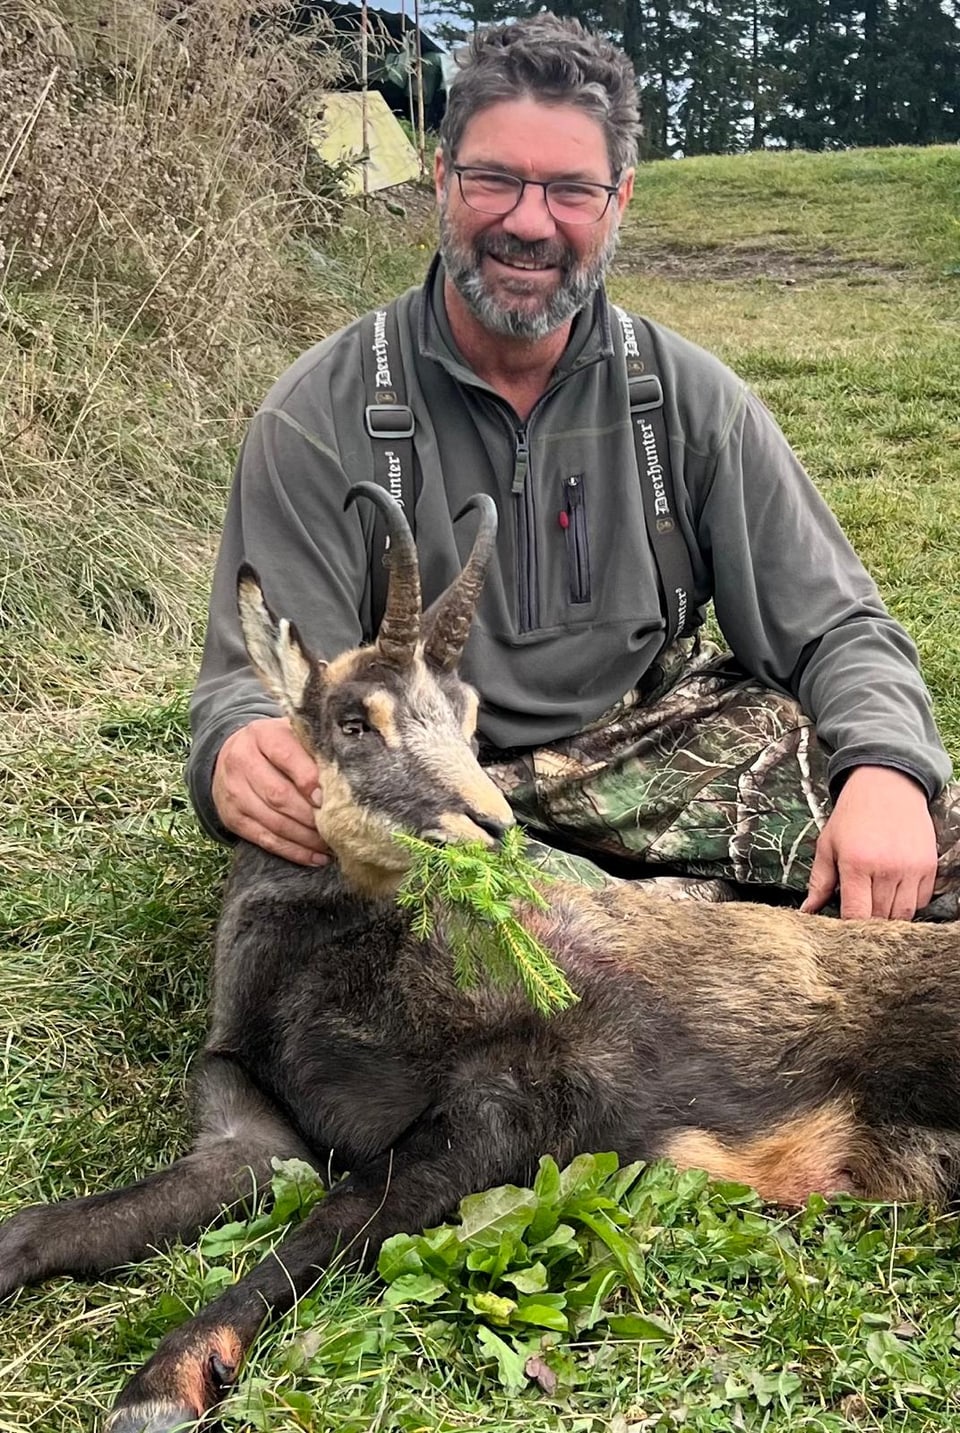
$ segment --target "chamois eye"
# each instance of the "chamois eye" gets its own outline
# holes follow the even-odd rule
[[[370,730],[368,723],[362,718],[358,716],[351,716],[342,720],[339,724],[341,732],[346,736],[358,738],[362,736]]]

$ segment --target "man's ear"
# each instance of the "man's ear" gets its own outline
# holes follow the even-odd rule
[[[631,168],[626,172],[621,180],[616,200],[621,217],[633,194],[635,177],[635,169]]]
[[[434,165],[434,173],[435,193],[438,204],[442,203],[446,180],[446,168],[442,149],[438,146],[435,152]]]

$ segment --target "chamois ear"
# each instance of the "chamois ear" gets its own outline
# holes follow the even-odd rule
[[[239,569],[237,583],[237,597],[241,626],[248,654],[255,671],[266,689],[280,704],[288,716],[295,717],[302,711],[312,675],[319,677],[325,663],[319,662],[306,650],[293,623],[285,619],[277,619],[264,599],[258,573],[245,562]]]

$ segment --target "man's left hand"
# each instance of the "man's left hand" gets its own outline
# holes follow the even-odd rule
[[[854,769],[843,786],[832,812],[819,837],[803,912],[819,911],[840,887],[840,917],[910,919],[931,900],[937,868],[937,842],[925,792],[914,780],[893,768],[864,766]]]

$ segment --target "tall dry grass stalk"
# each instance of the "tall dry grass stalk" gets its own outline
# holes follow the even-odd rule
[[[28,722],[89,706],[104,694],[161,696],[196,667],[196,646],[231,460],[247,415],[292,353],[347,319],[348,304],[319,286],[304,257],[342,211],[336,176],[307,144],[303,116],[338,72],[338,52],[329,30],[295,30],[291,0],[163,0],[0,0],[0,704]]]
[[[159,334],[191,354],[214,352],[226,334],[234,345],[239,324],[284,318],[284,304],[292,299],[285,245],[291,235],[327,225],[337,201],[336,176],[323,167],[306,140],[303,111],[336,76],[339,61],[331,32],[318,25],[297,33],[292,26],[298,8],[287,0],[262,0],[255,8],[246,0],[186,0],[181,6],[142,4],[134,0],[57,0],[38,6],[31,0],[0,0],[0,262],[16,280],[88,289],[92,282],[109,291],[112,310],[151,334]]]

